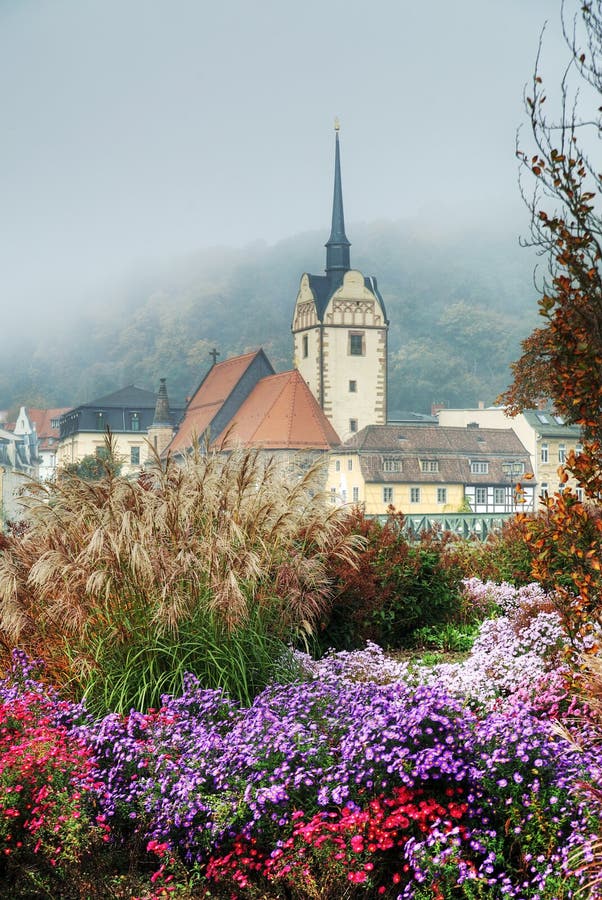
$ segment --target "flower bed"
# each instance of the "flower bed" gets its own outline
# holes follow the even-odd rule
[[[307,680],[265,689],[250,707],[239,706],[223,693],[204,689],[190,676],[181,698],[166,697],[161,710],[91,720],[81,705],[69,705],[41,686],[27,668],[15,671],[0,686],[0,716],[4,763],[0,769],[0,798],[3,804],[2,875],[16,897],[37,895],[19,891],[20,866],[34,872],[51,896],[100,896],[134,870],[137,888],[113,895],[126,897],[323,898],[381,897],[408,900],[509,897],[542,900],[576,897],[583,879],[575,860],[597,834],[602,809],[582,786],[602,782],[598,753],[578,749],[553,724],[577,711],[570,694],[563,632],[545,597],[533,589],[513,593],[506,588],[499,591],[500,617],[483,624],[472,655],[464,663],[427,669],[389,660],[375,644],[354,653],[331,654],[317,663],[299,654]],[[61,893],[67,872],[72,882],[88,877],[84,893]],[[16,739],[26,751],[23,765],[8,749]],[[89,873],[96,869],[98,894],[90,886]]]

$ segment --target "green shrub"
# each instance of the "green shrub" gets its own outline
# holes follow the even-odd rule
[[[484,581],[507,582],[517,586],[525,585],[533,581],[532,564],[532,554],[526,541],[525,515],[518,515],[505,521],[500,531],[489,535],[485,542],[475,538],[468,540],[449,535],[444,548],[447,563],[465,578],[476,577]]]
[[[444,550],[446,539],[433,532],[422,534],[418,542],[410,542],[402,533],[403,517],[397,513],[390,515],[384,524],[374,519],[369,519],[357,508],[348,519],[351,534],[361,537],[365,543],[357,558],[356,566],[351,569],[338,559],[331,560],[328,573],[335,583],[335,599],[320,636],[320,648],[352,649],[363,646],[368,639],[386,647],[402,647],[412,643],[412,633],[419,627],[443,622],[453,617],[454,609],[459,604],[461,570],[447,559]]]
[[[416,647],[452,652],[466,652],[470,651],[479,630],[477,625],[461,625],[448,622],[439,625],[420,627],[414,632],[413,639]]]

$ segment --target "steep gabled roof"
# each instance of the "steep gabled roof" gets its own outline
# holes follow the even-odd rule
[[[227,445],[239,444],[273,450],[282,449],[313,449],[327,451],[340,443],[340,439],[298,371],[293,370],[263,378],[257,385],[234,417],[227,433]]]
[[[27,408],[28,417],[32,425],[35,425],[37,435],[40,440],[47,438],[59,438],[59,426],[52,427],[52,421],[56,420],[57,422],[61,415],[69,411],[70,408],[66,408],[53,408],[49,409]]]
[[[186,407],[184,416],[178,431],[167,449],[170,453],[181,453],[187,450],[208,431],[213,439],[217,439],[227,426],[258,381],[266,375],[275,372],[262,350],[257,350],[213,365]]]

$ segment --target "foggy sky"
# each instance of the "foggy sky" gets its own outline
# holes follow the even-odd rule
[[[18,335],[49,315],[59,320],[71,308],[95,302],[120,279],[159,261],[211,245],[243,245],[260,238],[271,242],[305,230],[322,229],[328,238],[332,188],[334,115],[340,116],[345,216],[351,241],[354,221],[418,220],[437,231],[459,228],[469,221],[504,222],[518,235],[527,225],[517,188],[516,129],[524,119],[522,89],[531,76],[541,28],[548,17],[545,61],[559,77],[567,55],[559,34],[559,1],[547,0],[218,0],[0,0],[0,292],[4,331]]]

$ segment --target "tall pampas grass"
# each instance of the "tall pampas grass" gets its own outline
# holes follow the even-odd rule
[[[150,682],[173,685],[182,674],[184,665],[219,686],[220,680],[198,670],[208,648],[243,646],[246,655],[254,641],[242,639],[249,630],[266,651],[263,667],[290,640],[313,631],[329,603],[330,587],[326,575],[326,560],[334,555],[353,565],[358,541],[347,533],[345,512],[328,505],[322,490],[322,466],[284,471],[279,463],[255,450],[212,451],[199,447],[184,460],[154,458],[152,465],[135,481],[117,475],[109,465],[102,479],[91,481],[66,473],[51,484],[33,484],[28,502],[30,526],[0,553],[0,635],[5,646],[19,646],[47,660],[54,675],[99,695],[108,703],[107,684],[101,683],[112,674],[124,682],[123,666],[140,666],[146,699],[159,700]],[[255,673],[250,683],[261,688],[269,673]],[[120,707],[136,701],[123,687]],[[224,675],[221,681],[236,694],[236,685]],[[249,700],[249,688],[238,693]]]

